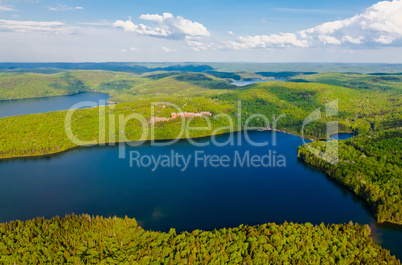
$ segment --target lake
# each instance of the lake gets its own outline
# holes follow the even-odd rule
[[[340,133],[338,134],[334,134],[329,136],[330,139],[333,140],[346,140],[354,136],[353,134],[349,133]]]
[[[402,227],[394,225],[378,225],[364,202],[345,188],[322,173],[297,159],[297,147],[303,144],[303,140],[299,137],[283,133],[277,133],[277,143],[274,147],[271,140],[274,132],[249,132],[249,136],[252,141],[260,143],[266,140],[270,141],[270,146],[256,147],[248,142],[243,134],[235,133],[234,137],[243,141],[241,145],[219,147],[214,145],[195,147],[186,140],[182,140],[171,146],[153,146],[148,143],[138,147],[126,147],[126,159],[119,159],[117,146],[94,147],[80,148],[61,154],[38,158],[6,160],[0,161],[0,223],[18,219],[23,220],[41,216],[48,218],[74,213],[86,213],[94,215],[128,217],[136,218],[139,224],[146,229],[167,231],[172,227],[179,231],[199,229],[212,229],[226,227],[235,227],[241,224],[255,225],[270,222],[309,222],[316,224],[347,223],[351,221],[370,225],[374,239],[393,254],[402,259]],[[259,167],[247,166],[247,155],[269,158],[264,165]],[[229,163],[218,165],[204,161],[213,155],[220,157],[228,156]],[[163,166],[154,166],[151,157],[162,156],[173,161]],[[184,162],[173,163],[175,157],[188,158],[188,164],[184,171]],[[231,138],[230,133],[216,138],[221,144]],[[209,143],[210,137],[194,140],[198,143]],[[235,167],[234,161],[240,161]]]
[[[237,86],[244,86],[252,84],[257,82],[261,82],[278,81],[286,81],[286,79],[255,79],[251,80],[236,80],[230,84]]]
[[[105,102],[111,97],[107,94],[101,93],[80,93],[72,95],[51,97],[39,98],[28,99],[14,100],[6,100],[0,101],[0,118],[12,116],[23,115],[37,113],[49,112],[54,111],[67,110],[77,103],[86,101],[90,101],[99,103],[101,101]]]

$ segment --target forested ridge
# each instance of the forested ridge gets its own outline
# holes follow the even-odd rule
[[[140,96],[152,94],[174,94],[182,92],[184,90],[193,94],[208,89],[229,89],[235,87],[230,85],[228,79],[224,79],[214,76],[221,76],[214,72],[209,74],[203,73],[155,72],[138,75],[132,73],[122,72],[98,71],[82,71],[70,71],[52,74],[30,73],[0,73],[0,100],[7,100],[68,95],[75,94],[81,92],[103,92],[111,95],[113,101],[118,103],[127,102],[138,100]],[[186,84],[186,88],[180,88],[180,83]],[[164,82],[157,82],[162,79]]]
[[[306,146],[299,147],[298,153],[298,157],[308,163],[321,169],[330,176],[341,182],[367,201],[372,207],[376,217],[379,222],[386,222],[402,224],[402,129],[393,129],[366,134],[354,137],[344,141],[339,141],[339,161],[336,165],[328,163]],[[327,142],[317,141],[309,144],[309,145],[317,150],[325,151],[328,144]]]
[[[177,234],[173,228],[167,233],[143,230],[133,218],[107,218],[84,215],[71,215],[64,218],[56,217],[49,220],[38,218],[24,222],[16,221],[0,224],[0,262],[6,264],[154,264],[307,264],[400,264],[400,262],[386,250],[375,244],[370,236],[370,229],[368,225],[361,226],[357,224],[321,225],[285,223],[281,225],[271,223],[254,226],[241,225],[235,228],[227,228],[211,231],[196,230]]]

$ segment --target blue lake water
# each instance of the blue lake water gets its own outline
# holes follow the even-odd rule
[[[16,100],[10,100],[0,101],[0,118],[12,116],[47,112],[54,111],[67,110],[77,103],[86,101],[90,101],[95,102],[99,104],[99,100],[105,102],[111,97],[107,94],[101,93],[79,93],[79,94],[63,96],[51,97],[39,98]]]
[[[237,86],[244,86],[252,84],[257,82],[261,82],[278,81],[287,81],[284,79],[255,79],[251,80],[236,80],[230,84]]]
[[[250,132],[249,137],[255,142],[270,141],[270,146],[257,147],[247,142],[244,135],[240,135],[241,145],[220,147],[213,145],[202,147],[195,147],[186,140],[182,140],[171,146],[154,146],[147,144],[137,147],[126,147],[126,159],[119,159],[117,146],[79,148],[65,153],[39,158],[6,160],[0,161],[0,223],[17,219],[23,220],[41,216],[48,218],[58,215],[86,213],[95,215],[129,217],[136,218],[141,226],[147,229],[167,231],[173,226],[177,231],[231,227],[246,224],[252,225],[270,222],[310,222],[314,224],[327,223],[347,223],[351,221],[370,225],[374,239],[393,254],[402,259],[402,227],[393,225],[378,225],[364,202],[345,188],[322,173],[297,159],[297,148],[304,143],[299,137],[283,133],[277,133],[277,145],[273,147],[271,139],[275,132]],[[246,164],[254,155],[265,158],[265,164],[258,167]],[[205,157],[214,155],[221,157],[228,156],[226,162],[217,166]],[[152,157],[161,157],[173,163],[156,166],[152,163]],[[173,158],[182,156],[190,160],[185,171],[183,162],[175,163]],[[224,142],[230,138],[229,134],[217,137],[219,142]],[[194,141],[207,143],[211,138],[202,138]],[[250,154],[241,167],[239,161],[243,161]]]
[[[350,138],[354,136],[353,134],[349,133],[338,133],[340,134],[336,134],[330,135],[330,139],[333,140],[345,140]]]

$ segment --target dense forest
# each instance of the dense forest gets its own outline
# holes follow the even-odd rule
[[[298,154],[299,158],[323,170],[325,173],[339,181],[348,187],[355,193],[362,197],[372,206],[378,221],[402,224],[402,129],[390,130],[375,132],[358,136],[344,141],[339,141],[339,162],[335,165],[326,162],[318,152],[327,150],[328,142],[317,141],[308,145],[316,149],[310,149],[306,146],[299,147]]]
[[[232,129],[244,128],[246,121],[254,114],[263,114],[269,119],[270,124],[259,118],[253,118],[248,121],[248,127],[273,127],[275,118],[282,115],[276,126],[277,129],[315,139],[327,139],[326,122],[335,120],[339,122],[339,131],[357,134],[401,127],[402,119],[402,91],[397,84],[389,90],[355,88],[316,83],[274,82],[263,82],[239,88],[230,85],[227,80],[203,73],[178,73],[156,72],[139,76],[128,73],[95,71],[73,71],[54,75],[34,74],[0,74],[0,83],[8,84],[0,87],[7,92],[1,95],[13,95],[19,97],[29,94],[29,90],[39,88],[52,88],[43,92],[65,93],[89,90],[108,93],[113,96],[112,101],[122,103],[105,108],[107,125],[110,118],[119,121],[119,115],[126,117],[133,113],[142,114],[147,121],[151,118],[151,102],[170,102],[182,107],[183,111],[191,112],[210,111],[216,116],[220,114],[228,114],[234,121],[233,127],[220,130],[220,134]],[[49,154],[63,151],[76,146],[67,137],[64,126],[65,111],[0,119],[0,158]],[[72,120],[72,130],[78,139],[85,140],[98,138],[99,118],[99,110],[95,108],[76,111]],[[103,142],[112,142],[128,140],[150,139],[150,135],[141,139],[141,129],[135,121],[130,121],[126,127],[126,139],[117,126],[111,129],[106,128],[106,138]],[[325,104],[337,99],[340,112],[334,117],[325,117],[302,128],[303,121],[309,114],[318,109],[325,110]],[[156,124],[156,139],[175,138],[180,130],[181,120]],[[191,130],[190,136],[195,137],[210,135],[215,129],[229,125],[228,118],[211,118],[212,126],[210,130],[198,131]],[[157,109],[157,117],[169,117],[170,113],[178,110],[168,107]],[[206,126],[206,121],[202,118],[192,120],[191,126]],[[371,80],[382,76],[360,75]],[[241,115],[238,115],[238,103],[241,99]],[[57,85],[52,85],[58,78],[63,81]],[[32,87],[28,87],[26,82],[32,82]]]
[[[370,236],[370,229],[368,225],[361,226],[357,224],[321,225],[285,223],[281,225],[271,223],[255,226],[240,225],[239,227],[209,231],[196,230],[179,234],[173,229],[166,233],[143,230],[133,218],[107,218],[84,215],[71,215],[64,218],[55,217],[50,220],[39,218],[23,222],[15,221],[0,224],[0,262],[4,264],[41,264],[45,263],[58,264],[202,264],[337,264],[400,264],[400,262],[386,250],[375,244]]]
[[[395,74],[379,74],[288,72],[229,73],[215,71],[213,67],[197,66],[178,67],[173,65],[154,67],[151,72],[147,66],[116,65],[106,65],[117,71],[54,70],[53,74],[35,73],[20,73],[12,69],[0,73],[0,100],[55,96],[94,91],[108,93],[117,104],[105,107],[77,110],[72,117],[72,123],[65,128],[66,111],[27,115],[0,119],[0,159],[51,154],[77,147],[66,135],[66,129],[71,131],[73,136],[89,144],[108,143],[151,139],[150,130],[151,106],[153,102],[174,103],[186,112],[210,111],[213,115],[209,129],[188,131],[190,137],[208,136],[214,132],[223,133],[244,128],[248,120],[248,127],[273,127],[273,120],[282,114],[275,128],[317,140],[327,140],[326,127],[328,121],[338,121],[340,132],[351,132],[358,136],[339,142],[339,163],[335,165],[326,162],[306,146],[299,147],[298,156],[306,162],[321,169],[330,176],[347,186],[371,205],[378,221],[402,224],[402,76]],[[178,264],[219,264],[223,263],[244,264],[360,264],[401,264],[386,251],[372,242],[369,226],[347,225],[268,224],[252,227],[247,226],[211,231],[196,231],[177,234],[173,229],[168,233],[145,231],[139,227],[134,219],[106,218],[74,215],[50,220],[38,219],[0,224],[0,263],[10,264],[19,263],[79,263]],[[155,124],[155,139],[168,139],[180,137],[181,119]],[[336,99],[340,111],[333,117],[325,117],[302,128],[303,120],[318,108],[323,115],[327,104]],[[234,79],[263,77],[287,78],[290,82],[277,81],[258,83],[243,87],[235,87],[229,83]],[[156,106],[154,116],[167,117],[178,110],[163,104]],[[124,119],[135,113],[142,115],[147,125],[144,135],[140,121],[133,119],[125,123]],[[206,127],[209,123],[203,118],[195,118],[188,125],[192,127]],[[329,144],[324,141],[315,141],[308,145],[324,152]],[[270,124],[259,118],[248,119],[255,114],[262,114],[269,118]],[[103,132],[99,132],[99,119],[110,125]],[[233,124],[218,114],[226,114],[234,120]],[[130,72],[115,72],[129,67]],[[237,108],[240,99],[241,114]],[[193,71],[183,73],[187,69]]]
[[[81,71],[70,71],[52,74],[32,73],[0,73],[0,100],[6,100],[69,95],[84,92],[101,92],[110,94],[113,102],[120,103],[129,102],[151,96],[159,98],[168,95],[193,96],[204,93],[210,90],[222,90],[236,88],[230,84],[230,79],[225,73],[219,74],[212,72],[210,74],[202,73],[188,73],[160,71],[148,73],[141,75],[125,72],[93,71]],[[222,76],[226,78],[224,79],[214,76]],[[217,93],[211,91],[208,93]]]
[[[151,105],[154,101],[150,99],[104,107],[103,114],[99,112],[99,108],[92,108],[77,110],[71,117],[71,125],[65,126],[66,111],[59,111],[47,113],[9,117],[0,119],[0,158],[27,156],[35,156],[60,152],[77,146],[67,137],[66,130],[70,130],[77,139],[83,141],[96,141],[85,144],[97,144],[100,136],[99,127],[99,117],[104,118],[106,124],[101,143],[105,142],[132,141],[150,139],[151,124],[148,120],[151,116]],[[227,113],[231,111],[233,106],[212,98],[196,97],[189,99],[179,97],[177,98],[167,98],[168,101],[179,106],[187,105],[181,109],[188,112],[210,111],[214,113]],[[155,124],[155,139],[172,139],[180,136],[181,126],[181,118],[168,122]],[[214,129],[230,125],[225,117],[210,119],[211,128],[206,130],[189,130],[189,136],[198,137],[211,135]],[[160,117],[169,117],[170,113],[178,111],[174,108],[158,105],[155,109],[155,114]],[[145,127],[142,126],[141,121],[132,119],[125,123],[123,119],[136,112],[144,117]],[[209,124],[202,118],[196,118],[191,121],[191,127],[205,127]],[[116,126],[109,126],[111,119],[115,122]],[[222,133],[230,131],[226,129]],[[145,131],[145,139],[142,134]],[[183,134],[181,138],[187,136]]]
[[[322,73],[318,74],[315,74],[295,77],[294,79],[308,81],[306,82],[320,83],[339,86],[342,86],[355,89],[383,91],[390,90],[396,91],[402,89],[402,76],[398,73],[393,73],[385,74],[387,73],[369,74],[365,75],[357,73]]]

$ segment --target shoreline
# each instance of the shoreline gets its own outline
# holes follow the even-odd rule
[[[0,157],[0,162],[5,161],[27,159],[39,159],[54,156],[61,155],[70,151],[81,148],[96,147],[113,147],[119,144],[124,143],[137,142],[139,141],[131,141],[123,142],[118,141],[114,142],[108,142],[103,144],[81,145],[76,146],[60,151],[44,154],[22,156],[10,157]],[[298,157],[303,163],[316,169],[332,180],[346,188],[350,192],[358,197],[368,207],[377,224],[384,224],[395,225],[401,227],[402,224],[385,221],[383,222],[378,221],[375,215],[376,210],[365,198],[360,195],[356,194],[353,190],[342,182],[328,174],[320,167],[310,164]],[[311,141],[322,140],[324,141],[329,139],[315,138],[311,138],[303,137],[294,133],[289,132],[282,130],[274,129],[258,128],[253,129],[245,130],[244,129],[227,132],[220,133],[213,136],[216,136],[221,136],[226,134],[237,133],[241,133],[246,131],[255,132],[276,132],[283,133],[298,137],[302,139],[306,139]],[[164,141],[170,141],[174,140],[181,141],[186,140],[189,138],[167,138],[163,139],[146,140],[142,142],[145,144],[152,142],[150,141],[155,141],[159,142]],[[190,139],[198,139],[209,138],[214,135],[210,135],[201,136],[195,137],[191,137]],[[351,133],[349,132],[343,132],[338,134],[347,133]]]
[[[139,141],[133,141],[123,142],[117,141],[115,142],[108,142],[103,144],[81,145],[76,146],[69,148],[65,150],[44,154],[33,155],[12,157],[0,157],[0,162],[5,161],[27,159],[39,159],[54,156],[61,155],[70,151],[81,148],[96,147],[113,147],[119,144],[124,143],[137,142]],[[402,224],[389,222],[379,222],[375,215],[375,208],[367,202],[365,198],[357,194],[349,187],[340,181],[328,174],[321,168],[314,165],[308,163],[302,159],[298,157],[303,163],[312,167],[318,170],[326,176],[349,190],[353,194],[363,201],[369,209],[375,220],[377,224],[388,224],[393,225],[402,226]],[[245,129],[226,132],[220,133],[213,136],[216,136],[221,136],[226,134],[237,133],[242,133],[246,131],[257,132],[276,132],[283,133],[304,139],[312,141],[324,141],[329,139],[317,138],[311,138],[303,137],[294,133],[288,132],[284,130],[273,129],[259,128],[253,128],[255,129],[243,130]],[[145,144],[152,142],[150,141],[155,141],[159,142],[164,141],[170,141],[174,140],[181,141],[188,139],[189,138],[167,138],[163,139],[146,140],[142,142]],[[196,137],[192,137],[189,139],[198,139],[209,138],[214,135],[210,135],[200,136]]]
[[[0,103],[5,102],[17,101],[24,100],[44,99],[49,99],[58,97],[71,96],[75,96],[80,94],[91,93],[98,93],[105,94],[110,96],[109,100],[113,97],[108,93],[101,92],[97,91],[78,91],[80,92],[70,94],[58,95],[51,96],[33,97],[22,98],[6,99],[0,99]]]
[[[328,174],[321,168],[312,164],[308,163],[302,159],[298,157],[304,164],[318,170],[328,178],[346,188],[350,192],[354,195],[366,205],[368,209],[376,224],[380,224],[394,226],[398,228],[402,227],[402,223],[395,223],[386,221],[382,222],[378,221],[376,214],[376,208],[372,205],[368,203],[367,199],[355,193],[352,189],[342,182]],[[46,154],[42,154],[25,156],[14,157],[4,158],[0,158],[0,164],[3,160],[6,161],[10,160],[31,159],[40,159],[53,156],[62,155],[66,153],[75,149],[82,148],[95,147],[116,147],[120,142],[125,144],[129,142],[121,142],[117,141],[115,142],[110,142],[102,144],[83,145],[77,146],[72,147],[65,150],[60,151]],[[273,129],[259,128],[253,128],[255,129],[243,130],[238,130],[220,133],[213,136],[222,136],[222,135],[247,132],[276,132],[288,134],[303,139],[312,140],[310,141],[321,140],[319,139],[309,138],[300,136],[295,133],[288,132],[284,130]],[[180,141],[187,140],[187,138],[175,138],[171,139],[161,139],[147,140],[143,141],[143,144],[148,144],[152,141],[160,142],[163,141],[170,141],[175,140]],[[191,137],[190,139],[197,139],[210,138],[214,135],[210,134],[212,135],[207,135],[195,137]],[[139,142],[137,141],[128,141],[131,142]]]
[[[327,173],[320,167],[309,163],[304,160],[298,156],[298,159],[304,163],[306,165],[313,167],[313,168],[318,170],[326,176],[335,182],[342,185],[344,187],[350,192],[354,195],[358,197],[369,209],[371,214],[374,218],[377,224],[383,224],[394,225],[400,227],[402,227],[402,223],[395,223],[387,221],[380,222],[376,217],[376,210],[377,210],[373,205],[369,203],[367,199],[360,195],[355,193],[352,189],[352,188],[348,186],[339,180]]]
[[[4,157],[0,157],[0,162],[2,161],[23,159],[38,158],[45,157],[62,154],[73,150],[78,148],[95,147],[109,146],[113,146],[120,143],[125,143],[138,142],[138,140],[133,141],[122,141],[108,142],[100,144],[83,145],[79,145],[68,148],[64,150],[42,154],[30,155],[22,156]],[[243,130],[237,130],[226,132],[215,134],[214,136],[219,136],[232,133],[241,133],[246,131],[269,132],[276,132],[283,133],[291,135],[298,137],[302,139],[306,139],[311,141],[322,140],[329,140],[327,139],[318,138],[310,137],[303,137],[300,135],[282,130],[274,129],[258,128],[253,129]],[[149,139],[142,141],[145,143],[153,141],[169,141],[176,140],[197,139],[208,138],[213,136],[212,133],[208,135],[188,138],[171,138],[148,140]]]
[[[3,103],[11,103],[17,101],[23,101],[28,100],[26,101],[33,100],[37,100],[48,99],[46,100],[56,99],[62,97],[70,97],[77,96],[83,94],[99,94],[108,95],[109,97],[110,98],[105,101],[106,102],[105,106],[115,105],[117,103],[110,101],[112,98],[111,94],[101,92],[93,91],[84,92],[80,92],[72,94],[61,95],[45,97],[25,98],[20,99],[0,100],[0,104]],[[8,116],[3,116],[5,117],[0,116],[0,119],[7,118],[17,117],[21,116],[32,115],[44,114],[48,113],[64,111],[68,111],[70,109],[63,109],[59,110],[53,110],[42,112],[37,112],[21,114],[14,115]],[[88,107],[85,107],[81,109],[85,109]]]

